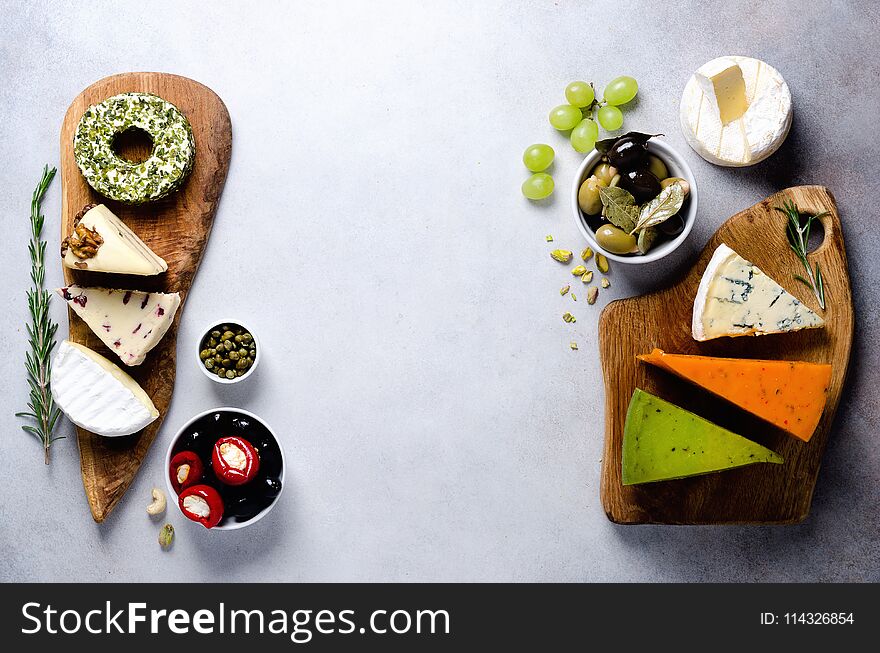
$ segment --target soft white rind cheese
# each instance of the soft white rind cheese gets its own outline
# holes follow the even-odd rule
[[[99,338],[128,366],[140,365],[148,353],[160,341],[171,325],[180,303],[179,293],[149,293],[142,291],[83,287],[72,285],[56,290],[80,318],[84,320]]]
[[[81,345],[63,340],[53,358],[51,390],[54,401],[73,423],[91,432],[105,436],[123,436],[139,431],[155,420],[160,414],[147,394],[132,378],[116,365],[97,353]]]
[[[722,166],[741,167],[755,164],[767,158],[781,146],[789,131],[792,119],[792,104],[790,91],[785,81],[776,69],[762,61],[748,57],[730,56],[713,60],[704,65],[690,78],[683,92],[680,108],[680,120],[683,133],[690,146],[707,161]],[[742,73],[748,107],[741,117],[723,124],[712,80],[732,65],[738,66]]]
[[[104,241],[98,248],[97,254],[91,258],[79,259],[70,247],[66,252],[62,263],[67,267],[74,269],[86,269],[91,271],[139,275],[152,275],[159,274],[167,270],[167,263],[150,249],[139,237],[105,206],[101,204],[91,209],[84,214],[79,223],[99,234]]]
[[[757,267],[737,254],[734,250],[722,243],[715,251],[702,277],[694,303],[692,321],[692,335],[695,340],[704,341],[725,336],[761,335],[796,331],[801,329],[822,327],[824,322],[822,318],[803,304]]]

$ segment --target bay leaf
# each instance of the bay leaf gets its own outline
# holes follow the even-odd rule
[[[679,183],[673,183],[666,187],[652,200],[642,205],[635,225],[630,233],[658,225],[678,213],[684,201],[685,197],[683,189]]]
[[[649,227],[640,231],[638,236],[637,243],[638,251],[642,254],[646,254],[648,250],[652,247],[658,235],[658,231],[656,227]]]
[[[600,187],[599,192],[604,209],[604,216],[614,225],[628,233],[635,229],[639,213],[639,209],[632,194],[620,187]]]

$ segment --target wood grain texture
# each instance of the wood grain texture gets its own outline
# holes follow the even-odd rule
[[[600,350],[606,394],[606,423],[600,497],[609,520],[623,524],[662,523],[667,524],[798,523],[807,517],[819,468],[845,380],[853,340],[854,315],[841,222],[833,195],[823,186],[802,186],[787,189],[728,219],[710,239],[694,266],[673,286],[651,294],[611,302],[600,317]],[[630,398],[636,387],[657,395],[784,455],[784,465],[757,465],[694,478],[625,487],[621,482],[621,451],[625,417]],[[821,362],[833,364],[833,373],[826,407],[816,432],[808,444],[802,442],[701,389],[652,366],[638,362],[635,355],[650,352],[655,346],[672,353]],[[702,343],[692,340],[690,329],[693,303],[701,276],[717,246],[723,242],[764,271],[826,320],[826,328],[757,337],[722,338]],[[794,200],[803,212],[831,211],[822,221],[826,238],[809,257],[814,266],[819,261],[825,279],[827,311],[820,311],[811,290],[793,279],[793,274],[803,272],[799,261],[787,245],[784,216],[774,210],[787,196]]]
[[[184,312],[186,298],[196,273],[211,230],[217,206],[227,175],[231,153],[232,135],[229,114],[222,100],[210,89],[190,79],[165,73],[126,73],[105,78],[87,88],[70,104],[61,128],[62,239],[70,232],[75,214],[87,203],[104,203],[168,263],[168,272],[154,277],[104,274],[63,268],[66,282],[84,285],[180,293],[182,301],[173,325],[141,365],[134,367],[121,366],[138,381],[152,399],[161,416],[139,433],[119,438],[104,438],[77,427],[83,481],[93,518],[100,523],[110,514],[130,485],[159,430],[171,400],[175,379],[177,331]],[[191,123],[196,145],[196,156],[192,172],[180,190],[163,200],[139,206],[129,206],[104,198],[92,190],[80,173],[74,158],[73,137],[80,118],[88,106],[122,92],[146,92],[155,94],[175,104]],[[118,359],[73,311],[69,310],[69,339],[91,348],[119,364]]]

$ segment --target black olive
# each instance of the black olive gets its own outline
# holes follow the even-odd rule
[[[650,200],[657,196],[661,190],[660,182],[653,174],[646,170],[631,170],[622,174],[618,185],[631,193],[635,199],[636,203],[641,204]]]
[[[638,141],[631,137],[624,137],[617,141],[607,154],[608,161],[621,172],[642,168],[646,167],[648,159],[648,152],[645,144]]]
[[[665,235],[672,237],[679,235],[684,229],[684,220],[680,214],[676,214],[658,225],[657,224],[659,231]]]
[[[232,419],[232,427],[240,431],[248,431],[251,427],[251,422],[248,418],[244,417],[237,417]]]
[[[227,501],[225,508],[224,513],[228,515],[248,519],[252,517],[262,510],[262,503],[258,497],[242,496],[237,498]]]
[[[269,498],[274,498],[281,492],[282,486],[281,481],[277,478],[273,478],[269,477],[262,480],[260,488],[265,496]]]

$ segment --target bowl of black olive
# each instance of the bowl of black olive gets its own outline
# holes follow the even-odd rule
[[[575,177],[572,193],[572,207],[579,228],[592,248],[612,260],[630,264],[637,264],[653,262],[671,253],[687,238],[693,226],[697,211],[697,187],[692,171],[683,157],[655,135],[631,132],[622,136],[597,142],[596,147],[583,161]]]
[[[211,530],[235,530],[254,524],[268,514],[277,502],[283,489],[285,466],[283,450],[275,432],[258,416],[240,408],[220,407],[203,412],[190,419],[175,435],[167,450],[165,461],[166,480],[170,492],[184,517]]]

